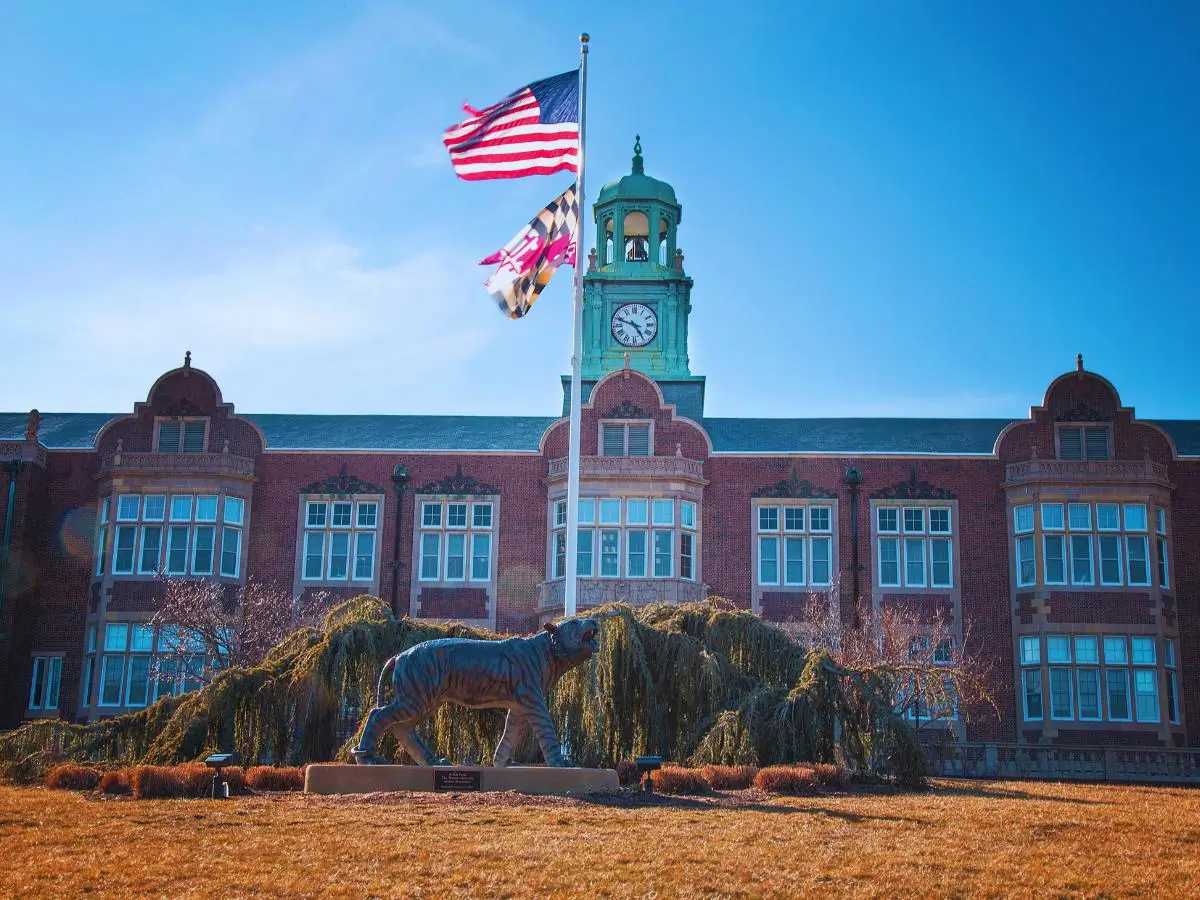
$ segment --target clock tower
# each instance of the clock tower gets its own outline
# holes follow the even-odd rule
[[[704,377],[692,375],[689,367],[688,332],[692,279],[685,274],[676,236],[683,212],[671,185],[646,175],[639,137],[635,144],[631,173],[602,186],[594,206],[596,248],[591,252],[584,283],[582,376],[585,403],[593,385],[606,374],[624,367],[627,353],[630,367],[653,378],[681,415],[699,419],[703,413]]]

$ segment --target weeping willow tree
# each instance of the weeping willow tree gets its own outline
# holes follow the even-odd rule
[[[838,762],[856,771],[883,774],[909,786],[923,782],[923,761],[914,731],[892,710],[893,685],[886,674],[838,665],[826,653],[805,651],[786,634],[749,613],[712,601],[675,606],[606,606],[588,613],[601,621],[601,649],[594,659],[564,676],[552,694],[551,709],[565,753],[582,766],[610,766],[631,755],[654,754],[677,762],[762,765],[802,761]],[[30,777],[57,761],[170,764],[221,751],[236,751],[245,762],[296,764],[350,758],[349,751],[374,701],[379,670],[388,657],[422,641],[443,637],[496,638],[493,634],[455,624],[434,624],[411,618],[397,619],[376,599],[364,596],[334,606],[320,628],[299,630],[273,649],[258,666],[229,670],[198,692],[164,698],[145,710],[86,725],[40,720],[0,737],[0,774]],[[503,711],[467,709],[447,704],[420,729],[436,754],[461,763],[488,762],[504,728]],[[540,761],[535,742],[529,736],[516,755],[516,761]],[[381,746],[383,756],[407,761],[390,737]]]

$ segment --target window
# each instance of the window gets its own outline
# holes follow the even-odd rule
[[[1041,670],[1036,668],[1022,670],[1022,676],[1024,715],[1025,720],[1041,720],[1043,716]]]
[[[32,662],[32,675],[28,708],[32,710],[54,711],[58,709],[60,691],[63,656],[34,656]]]
[[[1083,721],[1135,721],[1154,724],[1160,721],[1161,711],[1159,691],[1161,682],[1164,692],[1163,700],[1169,722],[1178,723],[1178,686],[1175,669],[1175,646],[1173,641],[1163,641],[1162,673],[1160,677],[1157,638],[1143,635],[1082,635],[1046,634],[1046,675],[1050,696],[1050,715],[1052,719],[1077,719]],[[1028,694],[1036,672],[1036,683],[1042,684],[1040,645],[1038,636],[1024,636],[1020,639],[1019,656],[1027,708],[1029,703]]]
[[[207,658],[203,641],[194,635],[183,637],[174,626],[160,628],[158,636],[149,624],[116,622],[104,625],[103,655],[101,659],[98,705],[105,707],[143,707],[163,696],[197,689],[203,684],[205,671],[215,669],[219,661],[215,658]],[[88,631],[88,655],[85,662],[83,689],[84,706],[89,705],[96,632],[93,625]],[[185,651],[182,668],[178,667],[178,652]],[[155,658],[159,659],[159,674],[153,678]]]
[[[824,587],[832,585],[832,507],[824,504],[791,503],[787,505],[763,505],[756,507],[757,584],[761,586]]]
[[[217,551],[217,510],[222,498],[217,495],[179,494],[118,495],[116,521],[111,557],[111,570],[113,575],[212,575]],[[241,568],[242,542],[245,523],[245,499],[226,495],[224,499],[224,526],[221,530],[221,575],[238,578]],[[97,543],[97,554],[106,553],[107,528],[101,527]],[[96,575],[104,573],[103,559],[97,558]],[[106,501],[102,506],[101,521],[106,523],[108,506]]]
[[[1126,721],[1130,720],[1128,671],[1124,669],[1105,669],[1107,689],[1107,702],[1110,720],[1119,721]]]
[[[335,582],[370,582],[375,578],[380,506],[381,498],[330,499],[310,496],[302,501],[301,516],[302,529],[300,569],[302,581]],[[241,523],[242,509],[240,505],[230,508],[230,498],[226,498],[224,514],[224,550],[222,558],[222,574],[227,574],[225,565],[234,566],[238,563],[231,555],[230,546],[240,549],[240,538],[231,542],[227,534]],[[435,508],[440,516],[440,505]]]
[[[1109,430],[1107,426],[1058,426],[1059,458],[1063,460],[1106,460],[1110,458],[1109,447]]]
[[[1169,640],[1164,642],[1164,653],[1166,700],[1168,719],[1172,724],[1179,724],[1179,704],[1176,665],[1175,643]]]
[[[85,648],[86,652],[84,660],[80,693],[82,705],[86,707],[91,705],[91,691],[95,675],[98,627],[90,624],[87,628],[87,635]]]
[[[240,571],[243,521],[245,501],[241,498],[226,496],[224,502],[222,537],[222,552],[220,574],[226,577],[238,577]]]
[[[1050,667],[1049,672],[1049,677],[1051,700],[1051,719],[1073,719],[1072,686],[1071,669],[1063,667]]]
[[[208,420],[204,418],[186,419],[179,418],[169,419],[159,418],[157,422],[156,437],[156,453],[203,453],[206,448],[206,434]]]
[[[1024,536],[1016,538],[1016,559],[1017,581],[1018,586],[1032,586],[1035,582],[1036,574],[1034,552],[1034,540],[1032,536]]]
[[[1040,653],[1040,638],[1037,636],[1023,636],[1020,643],[1021,665],[1036,665],[1041,662]]]
[[[1064,553],[1064,537],[1060,535],[1044,535],[1043,541],[1044,579],[1046,584],[1066,584],[1066,573]],[[1028,579],[1023,583],[1031,584],[1034,576],[1030,570]],[[1026,538],[1030,547],[1032,549],[1033,542],[1031,538]]]
[[[1148,532],[1148,509],[1145,503],[1047,503],[1039,506],[1043,562],[1042,577],[1045,585],[1089,586],[1098,583],[1104,587],[1149,586],[1152,575],[1157,574],[1160,585],[1166,587],[1168,558],[1164,538],[1155,539],[1153,548]],[[1031,586],[1035,583],[1032,561],[1033,545],[1021,535],[1015,541],[1019,586]],[[1018,535],[1033,529],[1031,506],[1014,507],[1014,527]],[[1165,524],[1165,516],[1155,510],[1155,522]]]
[[[579,502],[577,568],[578,577],[620,578],[667,578],[678,577],[693,580],[697,577],[697,510],[695,502],[661,498],[581,498]],[[563,578],[566,573],[566,501],[556,501],[554,509],[551,550],[552,578]]]
[[[650,423],[612,423],[606,422],[601,424],[601,456],[651,456]]]
[[[948,588],[953,587],[953,532],[951,507],[941,506],[887,505],[880,502],[875,508],[877,563],[877,583],[879,587]],[[899,532],[903,536],[891,537]]]
[[[495,523],[494,500],[424,499],[420,501],[420,527],[417,539],[419,556],[418,577],[420,581],[463,582],[491,582],[493,574],[494,527]],[[370,530],[357,532],[355,572],[366,571],[368,555],[373,576],[374,569],[375,537],[372,525]],[[562,547],[556,547],[556,558],[561,555],[565,566],[565,538]],[[371,513],[366,520],[375,521],[378,513]],[[355,522],[365,521],[361,516]]]

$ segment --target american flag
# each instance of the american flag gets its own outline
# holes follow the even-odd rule
[[[550,203],[502,249],[482,260],[480,265],[499,264],[498,268],[485,284],[504,314],[513,320],[526,315],[559,266],[563,264],[574,266],[576,262],[579,212],[575,187],[573,184]]]
[[[469,118],[445,131],[443,138],[456,174],[464,180],[510,178],[577,170],[579,134],[579,71],[575,70],[535,82],[514,92],[500,102],[481,110],[464,105]]]

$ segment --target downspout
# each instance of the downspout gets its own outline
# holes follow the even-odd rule
[[[17,477],[22,467],[22,460],[12,460],[4,464],[4,469],[9,477],[8,493],[4,525],[3,535],[0,539],[0,639],[4,639],[3,626],[3,610],[7,577],[10,544]]]
[[[859,492],[862,476],[856,467],[848,467],[844,479],[850,491],[850,512],[851,590],[853,606],[853,614],[852,627],[856,629],[861,627],[860,608],[860,578],[859,547]]]
[[[391,606],[394,615],[399,615],[398,602],[398,589],[402,565],[401,560],[403,513],[403,497],[409,481],[409,475],[404,464],[398,463],[394,468],[392,479],[396,493],[395,534],[393,557],[391,568],[393,574],[391,588]]]

